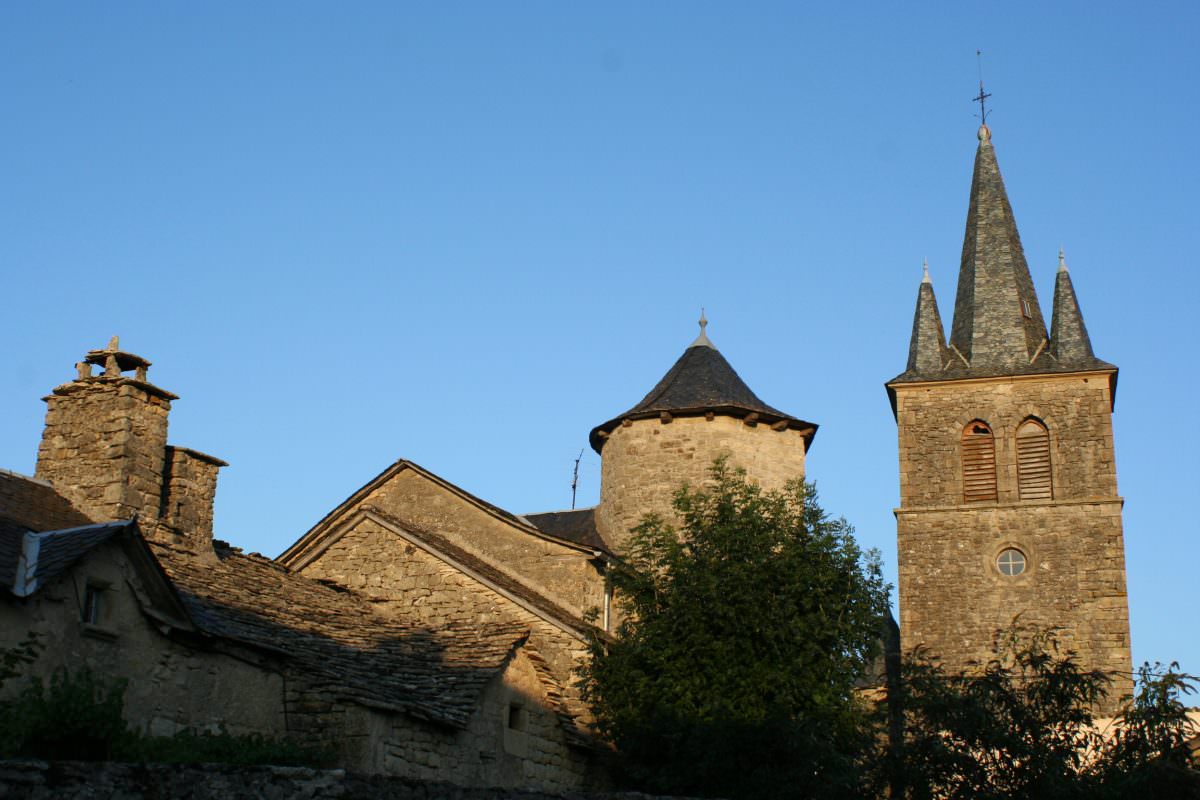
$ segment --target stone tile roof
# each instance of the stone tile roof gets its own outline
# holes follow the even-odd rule
[[[918,296],[908,366],[888,384],[989,377],[1117,370],[1113,365],[1094,357],[1068,275],[1061,268],[1056,285],[1054,333],[1062,342],[1049,338],[989,133],[986,127],[980,129],[950,337],[945,343],[931,283],[923,279]]]
[[[39,586],[45,585],[60,575],[74,563],[98,546],[108,541],[134,524],[131,520],[90,525],[66,530],[41,532],[38,536],[39,544],[37,556],[35,577]]]
[[[611,550],[601,537],[596,526],[594,508],[587,508],[564,511],[546,512],[522,515],[522,518],[537,528],[553,536],[571,541],[609,553]]]
[[[56,530],[87,525],[93,521],[75,508],[47,482],[5,470],[0,470],[0,518],[9,520],[32,531]]]
[[[528,629],[517,623],[495,623],[484,626],[447,626],[433,630],[377,613],[363,597],[295,574],[259,555],[246,555],[226,546],[217,545],[215,560],[164,544],[151,543],[152,549],[179,592],[196,626],[207,634],[273,652],[284,657],[316,685],[363,705],[397,711],[459,728],[465,727],[487,682],[503,667],[512,652],[528,636]]]
[[[126,530],[134,524],[131,520],[93,524],[57,531],[30,532],[27,528],[6,520],[0,520],[0,587],[21,596],[32,594],[52,581],[95,548]],[[28,566],[25,574],[18,576],[18,567],[23,550],[28,560]],[[32,533],[32,543],[26,547],[25,537]]]
[[[742,418],[751,413],[757,414],[761,422],[768,424],[782,423],[791,428],[811,431],[805,438],[810,443],[817,426],[794,417],[767,405],[757,397],[718,350],[705,339],[692,344],[651,391],[634,407],[593,429],[588,439],[596,452],[601,452],[606,435],[625,420],[657,417],[665,413],[675,416],[701,415],[710,412]]]

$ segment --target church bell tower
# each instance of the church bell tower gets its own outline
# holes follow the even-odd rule
[[[1115,678],[1104,710],[1112,710],[1131,689],[1131,663],[1122,524],[1122,498],[1118,496],[1111,420],[1118,368],[1095,357],[1063,255],[1059,254],[1051,328],[1047,330],[1023,251],[987,124],[980,128],[953,318],[947,342],[928,271],[920,284],[906,370],[886,384],[898,425],[901,499],[897,514],[900,623],[904,651],[921,645],[953,671],[988,659],[996,632],[1014,622],[1057,628],[1061,642],[1078,653],[1083,668],[1107,671]]]

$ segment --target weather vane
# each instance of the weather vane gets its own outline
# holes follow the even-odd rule
[[[986,99],[993,95],[984,91],[984,87],[982,75],[982,67],[981,50],[977,50],[977,58],[979,70],[979,76],[980,94],[972,100],[980,103],[981,111],[980,117],[982,125],[986,126],[987,120]]]

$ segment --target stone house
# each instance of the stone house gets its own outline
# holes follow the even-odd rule
[[[613,628],[612,597],[605,575],[644,513],[671,514],[671,496],[681,482],[702,483],[714,458],[723,455],[769,489],[801,477],[818,426],[763,403],[709,340],[702,316],[700,334],[640,403],[592,429],[588,440],[602,458],[600,502],[595,508],[519,515],[493,505],[402,458],[365,483],[273,561],[213,539],[213,500],[222,460],[167,443],[167,422],[174,395],[148,381],[149,362],[111,343],[86,355],[74,380],[52,390],[35,477],[0,472],[0,648],[36,630],[47,644],[37,669],[85,665],[128,680],[127,716],[153,733],[219,726],[337,747],[346,765],[361,770],[474,784],[562,789],[601,783],[603,747],[593,740],[574,680],[590,635]],[[1065,265],[1060,272],[1051,333],[1047,335],[988,134],[980,135],[953,329],[948,344],[928,279],[920,285],[907,370],[886,384],[899,427],[901,496],[898,518],[901,628],[905,649],[925,643],[953,667],[982,656],[992,633],[1016,615],[1061,627],[1088,667],[1130,672],[1123,553],[1110,421],[1116,368],[1094,357]]]

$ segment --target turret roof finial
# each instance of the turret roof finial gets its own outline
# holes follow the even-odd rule
[[[923,273],[922,284],[931,284],[931,279],[929,274],[928,265],[928,261],[925,257],[923,264]]]
[[[706,334],[706,329],[708,322],[702,307],[700,318],[698,322],[700,328],[700,332],[698,336],[689,347],[704,346],[715,349]]]
[[[1064,249],[1060,247],[1058,256],[1059,260],[1058,272],[1069,272],[1066,264],[1065,257]]]

